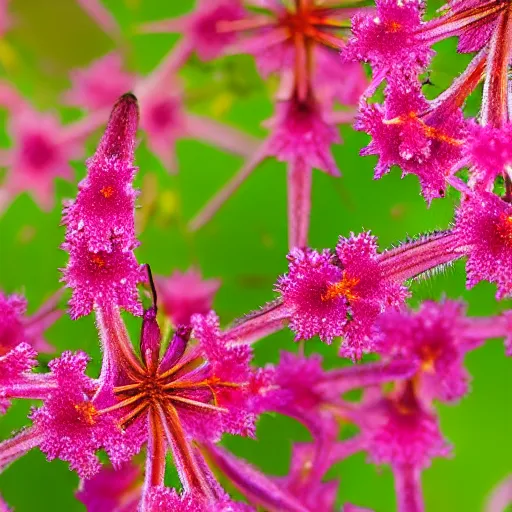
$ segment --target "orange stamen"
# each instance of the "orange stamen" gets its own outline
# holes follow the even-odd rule
[[[360,297],[356,294],[353,289],[359,283],[360,279],[358,278],[353,278],[349,277],[344,273],[342,280],[336,283],[330,284],[325,292],[321,297],[322,301],[326,301],[331,300],[335,298],[339,298],[344,297],[350,301],[356,300]]]
[[[508,215],[504,213],[502,213],[497,224],[497,229],[498,235],[507,245],[512,245],[512,215]]]
[[[101,189],[100,192],[105,198],[110,198],[114,193],[114,189],[113,187],[109,185],[110,186],[106,186]]]
[[[80,415],[82,420],[89,425],[94,425],[96,421],[96,417],[98,413],[94,405],[90,402],[84,402],[74,406],[76,410]]]
[[[100,268],[103,268],[105,265],[105,260],[98,254],[92,254],[91,257],[91,261],[95,264]]]

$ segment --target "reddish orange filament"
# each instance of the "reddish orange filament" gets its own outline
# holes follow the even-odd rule
[[[388,120],[383,120],[384,124],[392,125],[395,124],[401,124],[410,121],[417,123],[427,137],[431,139],[447,143],[451,145],[458,146],[462,145],[463,141],[450,137],[437,128],[428,125],[424,120],[420,118],[416,112],[408,112],[410,113]]]

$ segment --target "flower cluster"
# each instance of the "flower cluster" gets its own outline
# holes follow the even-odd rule
[[[181,32],[182,38],[145,78],[127,70],[119,52],[110,54],[71,75],[72,85],[62,100],[87,111],[85,118],[63,126],[53,115],[37,113],[8,83],[0,83],[0,103],[8,109],[12,148],[2,154],[7,198],[27,188],[44,209],[53,206],[53,177],[72,179],[68,161],[79,157],[84,139],[110,117],[75,197],[65,202],[62,220],[65,232],[62,248],[70,255],[61,280],[71,292],[68,312],[72,320],[94,314],[102,353],[101,370],[94,378],[87,373],[90,355],[66,350],[39,369],[39,353],[54,351],[42,333],[61,316],[58,290],[34,315],[28,315],[24,296],[0,292],[0,413],[5,413],[13,400],[32,400],[28,426],[0,444],[0,470],[36,447],[50,460],[62,459],[81,479],[76,496],[90,511],[189,512],[332,512],[337,509],[338,480],[329,477],[332,466],[362,451],[370,464],[389,467],[394,479],[398,512],[424,512],[422,474],[435,458],[452,456],[454,449],[441,430],[438,405],[455,405],[469,394],[471,378],[464,357],[491,339],[504,337],[507,355],[512,355],[512,313],[508,311],[485,317],[469,316],[462,300],[426,300],[414,309],[408,303],[414,289],[410,283],[464,259],[468,289],[485,280],[496,285],[496,299],[512,298],[512,20],[512,4],[502,0],[452,0],[434,19],[426,19],[422,0],[376,0],[376,9],[361,7],[360,2],[311,0],[243,2],[239,0],[201,1],[194,12],[177,19],[146,23],[140,32]],[[149,264],[137,260],[135,157],[139,124],[148,147],[169,171],[176,171],[175,142],[182,138],[196,138],[247,158],[240,171],[189,224],[192,229],[201,227],[266,157],[287,163],[289,243],[288,271],[276,279],[273,300],[225,327],[211,306],[221,280],[203,279],[197,267],[154,278]],[[340,141],[337,125],[351,121],[372,138],[361,154],[379,156],[375,174],[378,179],[396,165],[406,174],[417,174],[426,203],[445,196],[450,186],[461,195],[452,223],[443,230],[418,236],[394,247],[382,248],[369,230],[340,237],[334,249],[316,250],[308,245],[313,167],[337,177],[340,173],[330,149]],[[188,111],[178,73],[193,56],[205,62],[229,53],[251,54],[263,79],[276,74],[279,81],[268,137],[263,141]],[[288,474],[272,476],[227,450],[221,442],[224,434],[256,438],[259,417],[274,412],[300,422],[311,433],[310,441],[293,444]],[[451,36],[459,37],[458,52],[475,54],[466,70],[438,97],[429,101],[421,90],[434,53],[431,45]],[[289,328],[300,350],[281,352],[278,363],[256,367],[253,358],[254,345],[270,334]],[[124,37],[113,16],[97,1],[78,2],[115,42]],[[303,348],[314,337],[338,347],[338,356],[349,360],[333,368]],[[488,511],[500,511],[511,502],[510,477],[491,494]],[[464,102],[483,80],[481,110],[475,120],[464,116]],[[120,310],[135,316],[141,331],[135,344]],[[172,459],[181,487],[169,489],[166,471]],[[344,512],[371,512],[347,502]],[[367,81],[361,63],[369,64],[373,76]],[[357,391],[360,398],[352,401],[346,393]],[[243,501],[229,494],[234,488]]]

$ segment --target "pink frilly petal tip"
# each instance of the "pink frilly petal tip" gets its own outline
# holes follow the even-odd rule
[[[460,239],[459,245],[464,247],[467,253],[466,271],[467,277],[467,287],[471,288],[481,281],[486,280],[496,284],[497,288],[496,298],[501,299],[512,296],[512,274],[510,270],[512,263],[512,206],[494,194],[488,193],[476,193],[463,201],[457,211],[454,232]]]

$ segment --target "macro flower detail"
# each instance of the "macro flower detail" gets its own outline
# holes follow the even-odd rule
[[[512,263],[512,207],[498,196],[488,193],[475,194],[460,205],[457,213],[454,233],[460,238],[460,244],[466,247],[468,256],[466,265],[467,279],[467,285],[470,289],[480,281],[485,280],[495,283],[497,287],[496,298],[501,299],[512,295],[512,277],[508,269]]]
[[[106,130],[95,154],[88,162],[88,175],[82,183],[76,201],[67,203],[64,211],[63,222],[66,226],[66,240],[62,247],[70,254],[68,265],[64,271],[63,279],[73,291],[70,307],[71,317],[76,318],[89,314],[95,305],[105,308],[121,307],[135,314],[142,314],[142,309],[138,299],[137,284],[143,280],[143,273],[136,260],[132,250],[138,245],[134,231],[134,203],[136,194],[131,185],[134,176],[133,159],[138,117],[137,101],[133,95],[127,94],[120,99],[114,107]]]
[[[142,490],[141,472],[139,467],[132,463],[128,463],[117,469],[107,466],[103,466],[99,473],[92,478],[81,482],[81,486],[77,494],[77,498],[86,506],[88,511],[95,512],[110,512],[114,510],[121,512],[136,512],[139,504]]]
[[[468,289],[485,280],[501,300],[512,296],[512,0],[450,0],[442,8],[426,0],[198,0],[190,11],[179,1],[156,9],[125,3],[84,0],[41,8],[0,0],[0,32],[14,28],[0,39],[0,63],[5,72],[0,88],[5,147],[0,150],[0,277],[6,293],[0,291],[0,415],[6,432],[18,430],[0,442],[0,472],[4,472],[0,510],[69,509],[72,494],[90,512],[410,512],[470,508],[480,502],[488,512],[501,512],[510,504],[512,484],[497,461],[507,444],[507,358],[512,356],[512,311],[507,301],[488,301],[488,284],[467,292],[467,302],[452,299],[464,275]],[[199,234],[191,232],[203,226],[259,166],[259,195],[240,205],[233,201],[223,218]],[[376,155],[376,180],[397,166],[403,175],[414,174],[424,199],[407,197],[408,185],[395,180],[364,183],[365,160],[357,155]],[[34,449],[39,460],[37,492],[27,492],[22,457]],[[283,184],[278,169],[286,169],[288,254],[276,199]],[[103,128],[97,148],[76,173],[84,178],[74,188],[75,168],[88,137]],[[189,223],[189,216],[234,164],[240,169]],[[436,493],[447,466],[454,470],[449,493]],[[486,469],[487,485],[473,485],[476,476],[470,458]],[[52,206],[66,194],[60,229]],[[70,319],[56,322],[65,293]],[[26,295],[45,298],[38,308],[27,304]],[[258,122],[267,132],[262,138],[250,134]],[[450,48],[472,55],[446,59]],[[16,195],[30,193],[39,208]],[[394,500],[385,489],[394,479]],[[168,273],[153,278],[152,267]],[[25,427],[17,421],[28,410]],[[456,260],[457,272],[445,272]]]
[[[421,26],[421,17],[423,13],[423,2],[419,0],[376,0],[376,11],[356,13],[352,20],[352,37],[343,53],[345,59],[367,62],[371,64],[374,74],[371,89],[374,90],[384,78],[398,74],[408,75],[420,72],[427,66],[433,54],[428,45],[415,37],[415,33]]]
[[[13,148],[2,155],[2,165],[9,168],[4,186],[9,196],[14,196],[24,191],[29,191],[38,205],[45,210],[52,209],[54,201],[54,179],[58,177],[69,181],[74,176],[68,162],[81,156],[80,138],[75,136],[72,129],[61,125],[57,118],[50,114],[37,113],[28,104],[24,103],[11,112],[9,127],[9,133],[13,141]]]
[[[413,366],[418,365],[416,380],[421,396],[449,401],[458,400],[468,392],[469,375],[463,366],[463,360],[466,352],[475,348],[485,340],[478,340],[477,325],[464,315],[464,304],[447,300],[441,303],[425,301],[418,312],[388,312],[378,319],[376,331],[376,351],[386,357],[405,359]]]
[[[71,72],[71,76],[72,88],[65,93],[64,100],[67,104],[91,110],[110,108],[121,95],[132,88],[135,80],[133,75],[124,71],[121,56],[116,53],[111,53],[94,62],[88,69],[76,69]],[[108,74],[108,80],[104,79]]]
[[[6,295],[0,291],[0,355],[4,354],[24,341],[39,352],[52,352],[52,348],[45,339],[43,335],[44,331],[54,323],[63,313],[57,309],[57,304],[61,294],[58,292],[48,299],[40,308],[37,312],[30,316],[26,314],[27,302],[23,296],[15,294],[11,295]]]
[[[161,302],[161,306],[166,316],[170,317],[174,325],[190,324],[191,318],[194,314],[200,314],[205,315],[211,310],[213,299],[221,284],[219,280],[215,279],[202,280],[200,272],[196,269],[192,268],[184,272],[174,271],[170,277],[156,276],[156,284],[159,298]]]

